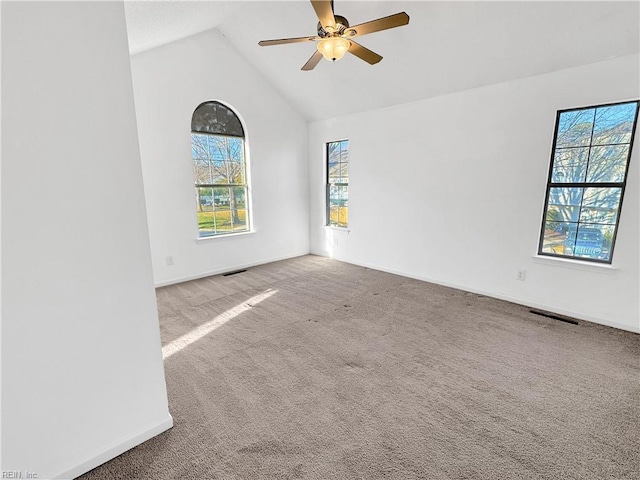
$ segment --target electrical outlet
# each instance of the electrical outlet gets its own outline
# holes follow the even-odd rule
[[[166,258],[165,256],[165,261],[166,265],[173,265],[174,263],[174,261],[173,256],[167,256]]]
[[[526,270],[518,270],[516,276],[516,280],[523,281],[525,280],[526,276]]]

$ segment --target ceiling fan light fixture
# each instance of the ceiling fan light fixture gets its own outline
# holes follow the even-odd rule
[[[321,39],[318,43],[317,50],[328,60],[333,61],[341,59],[349,49],[351,45],[350,41],[340,36],[332,36]]]

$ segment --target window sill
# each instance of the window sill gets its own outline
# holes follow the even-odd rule
[[[256,234],[252,229],[251,231],[232,233],[231,234],[217,235],[203,237],[199,237],[194,240],[197,242],[207,242],[213,240],[218,240],[222,239],[235,238],[243,236]]]
[[[617,267],[610,264],[592,263],[585,262],[578,260],[538,255],[534,255],[532,260],[536,263],[558,267],[593,272],[597,273],[612,274],[616,273]]]
[[[349,235],[350,231],[349,227],[342,227],[325,225],[324,228],[328,230],[332,230],[341,232],[345,232]]]

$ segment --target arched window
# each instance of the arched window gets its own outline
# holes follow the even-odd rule
[[[208,101],[199,105],[193,113],[191,127],[192,155],[194,166],[194,174],[199,237],[207,237],[247,231],[250,229],[250,221],[247,172],[247,164],[245,154],[245,136],[243,127],[237,115],[228,107],[216,101]]]

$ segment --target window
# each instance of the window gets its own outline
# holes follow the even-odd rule
[[[195,185],[195,194],[199,234],[199,238],[248,231],[250,227],[249,216],[247,165],[245,154],[245,139],[244,130],[238,117],[230,108],[216,101],[209,101],[198,106],[192,115],[191,138]]]
[[[348,177],[349,143],[347,139],[341,141],[329,142],[326,147],[327,169],[327,225],[331,226],[344,227],[348,227]]]
[[[554,142],[547,185],[545,204],[538,254],[604,263],[611,263],[627,176],[628,167],[638,116],[638,101],[634,101],[561,111],[557,112]]]

